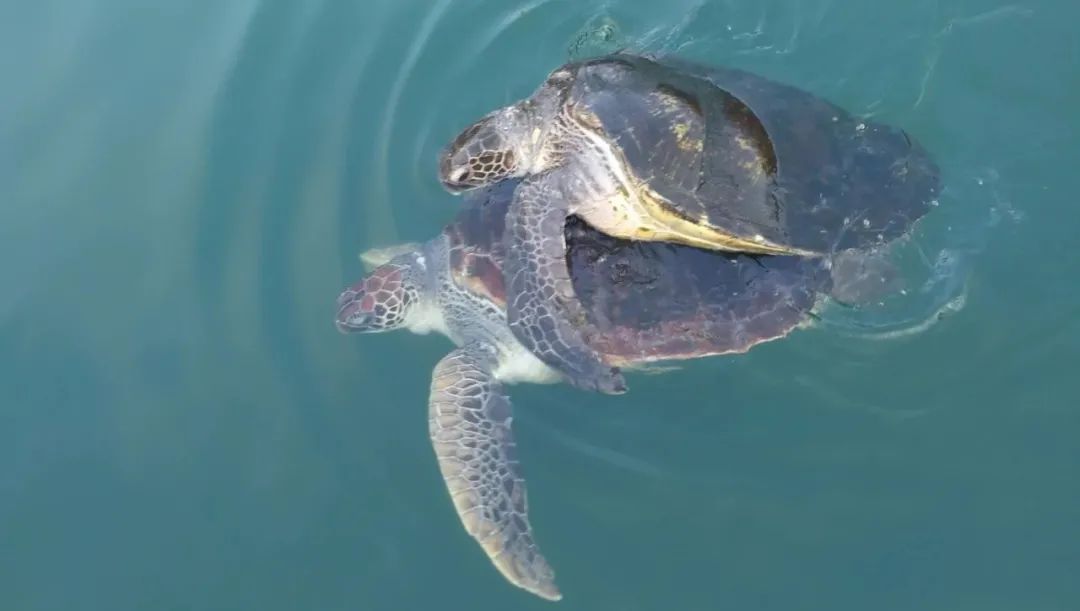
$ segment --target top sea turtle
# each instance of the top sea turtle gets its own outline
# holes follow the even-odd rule
[[[765,254],[828,256],[851,248],[866,249],[904,234],[927,211],[939,189],[938,169],[922,148],[901,130],[856,118],[812,94],[741,71],[707,67],[672,58],[657,59],[623,53],[561,65],[530,97],[492,112],[462,131],[440,155],[439,178],[451,192],[470,189],[510,177],[525,177],[508,212],[506,269],[508,321],[517,339],[544,362],[564,373],[572,384],[615,394],[626,390],[622,375],[587,344],[588,319],[571,289],[563,227],[568,215],[577,215],[604,234],[627,239],[674,242],[709,249]]]
[[[503,238],[504,223],[518,180],[508,180],[467,195],[465,205],[439,236],[423,245],[409,244],[364,254],[365,263],[379,266],[339,296],[336,324],[341,331],[367,333],[406,328],[421,334],[437,330],[458,346],[435,366],[429,397],[429,430],[441,471],[464,526],[509,581],[548,600],[561,598],[550,566],[537,547],[528,517],[525,484],[516,456],[511,427],[511,405],[504,386],[518,382],[555,382],[564,378],[519,343],[507,325],[503,267],[508,254]],[[820,295],[831,290],[836,271],[819,258],[722,253],[667,243],[627,241],[604,235],[575,218],[561,232],[568,245],[567,265],[574,295],[595,333],[588,335],[588,346],[611,364],[632,367],[665,360],[679,360],[746,351],[756,344],[781,337],[806,322]]]

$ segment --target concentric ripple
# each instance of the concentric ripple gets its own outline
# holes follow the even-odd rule
[[[936,15],[904,13],[908,35],[881,42],[862,32],[865,54],[836,56],[831,1],[740,3],[687,0],[653,10],[615,1],[598,4],[537,0],[515,2],[420,0],[365,9],[329,2],[290,8],[262,3],[250,5],[241,39],[223,42],[233,59],[216,92],[207,127],[208,157],[194,256],[200,294],[197,302],[208,332],[261,363],[280,394],[306,410],[288,416],[342,451],[351,444],[334,422],[348,413],[335,396],[353,370],[371,381],[392,370],[407,369],[413,385],[422,383],[445,346],[437,341],[338,338],[329,324],[333,295],[362,272],[356,254],[369,248],[428,239],[453,217],[458,202],[435,181],[435,162],[439,149],[463,125],[495,107],[526,96],[557,63],[621,49],[679,54],[700,61],[736,66],[808,89],[862,115],[905,126],[938,155],[947,182],[939,206],[894,253],[906,283],[902,292],[877,305],[855,309],[826,306],[812,330],[742,356],[685,364],[685,373],[634,379],[638,391],[623,402],[647,406],[649,394],[675,387],[686,373],[714,372],[721,381],[739,370],[743,380],[769,380],[769,363],[777,358],[819,361],[824,350],[832,367],[843,371],[962,314],[969,295],[969,280],[1000,222],[1018,222],[1022,216],[1007,204],[991,159],[979,159],[972,148],[934,140],[935,114],[928,98],[945,35]],[[583,437],[567,432],[583,422],[558,410],[534,416],[568,443],[572,451],[583,452]],[[678,472],[679,466],[598,445],[585,452],[594,460],[623,455],[620,464],[653,465],[638,472]],[[643,409],[625,424],[635,430],[667,429],[670,435],[691,434],[669,415]],[[422,410],[422,398],[411,391],[402,406]],[[573,392],[566,399],[572,407],[592,400]],[[829,392],[844,395],[843,385],[832,384]],[[377,440],[368,455],[377,464]],[[469,23],[468,33],[448,25]],[[833,395],[818,400],[843,404]],[[894,69],[878,75],[882,63]]]
[[[1024,218],[1006,199],[999,176],[984,164],[995,163],[964,144],[936,142],[934,132],[926,128],[934,118],[925,107],[927,86],[933,83],[935,59],[941,48],[940,30],[931,11],[914,19],[905,11],[909,35],[892,40],[873,40],[864,32],[864,55],[824,56],[816,50],[835,52],[837,46],[827,44],[833,33],[832,2],[815,2],[722,3],[694,2],[657,20],[622,14],[617,1],[592,14],[568,41],[567,56],[584,57],[620,48],[648,52],[675,53],[702,61],[740,67],[805,88],[849,109],[855,114],[903,126],[931,149],[942,167],[946,186],[934,209],[907,238],[894,246],[891,255],[901,274],[903,289],[879,303],[853,309],[827,302],[809,331],[799,332],[787,341],[755,349],[749,355],[685,363],[686,374],[674,372],[662,377],[633,376],[633,416],[584,416],[557,409],[527,416],[556,431],[552,439],[571,451],[649,477],[661,472],[678,479],[678,472],[688,477],[697,470],[693,463],[678,463],[670,452],[650,455],[642,448],[622,449],[602,443],[612,435],[599,432],[625,417],[626,436],[668,434],[674,443],[712,445],[716,437],[699,433],[718,417],[714,412],[702,412],[706,405],[725,405],[724,397],[711,398],[705,389],[700,403],[685,407],[688,416],[655,409],[666,392],[686,393],[679,388],[683,375],[717,373],[717,393],[737,379],[752,389],[785,378],[796,387],[804,387],[809,401],[841,407],[845,406],[888,418],[905,417],[919,412],[877,405],[870,395],[857,393],[841,372],[855,372],[896,350],[895,346],[962,314],[968,300],[970,279],[1002,223],[1015,224]],[[829,363],[827,370],[814,373],[810,363]],[[547,61],[549,67],[564,59],[560,55]],[[890,64],[890,72],[879,71],[881,64]],[[891,391],[880,387],[883,398]]]
[[[355,0],[170,2],[41,0],[0,6],[3,98],[0,126],[0,375],[0,564],[5,596],[27,608],[150,608],[164,600],[183,608],[512,608],[536,603],[504,585],[461,530],[442,485],[424,423],[432,365],[451,348],[447,339],[403,333],[344,337],[333,328],[334,299],[362,273],[360,251],[434,237],[461,205],[435,180],[436,157],[445,142],[477,116],[530,93],[553,66],[618,49],[665,53],[741,68],[813,91],[854,113],[908,129],[939,161],[945,186],[937,206],[893,252],[905,289],[877,304],[853,309],[826,303],[809,327],[743,354],[628,374],[630,393],[608,398],[562,386],[513,386],[514,424],[537,531],[565,586],[567,608],[748,608],[834,598],[866,609],[885,597],[940,607],[993,600],[1014,608],[1050,608],[1076,598],[1072,549],[1077,414],[1073,368],[1080,357],[1075,194],[1080,191],[1073,109],[1080,105],[1069,59],[1076,55],[1071,21],[1039,5],[925,1],[883,3],[831,0]]]
[[[825,307],[811,329],[739,356],[690,362],[660,376],[632,375],[632,393],[614,404],[561,387],[515,389],[519,435],[527,448],[530,437],[565,449],[551,466],[584,460],[633,486],[688,487],[747,477],[734,471],[723,477],[711,470],[718,442],[738,454],[766,432],[730,427],[744,408],[780,395],[764,391],[780,379],[809,403],[893,420],[923,414],[882,399],[895,389],[860,387],[855,378],[873,362],[887,363],[906,343],[962,316],[970,293],[970,279],[1000,224],[1023,220],[1009,204],[991,159],[979,159],[974,145],[935,141],[932,92],[941,39],[932,22],[906,24],[913,36],[867,45],[865,54],[838,56],[830,44],[832,2],[725,3],[690,0],[654,13],[613,1],[600,5],[542,0],[516,2],[431,0],[366,12],[331,3],[294,8],[258,4],[213,109],[206,183],[196,252],[201,311],[209,333],[225,338],[237,357],[260,362],[269,383],[282,398],[280,413],[328,450],[326,468],[346,486],[361,463],[365,480],[389,481],[385,430],[361,432],[372,411],[396,439],[411,434],[418,449],[427,442],[416,418],[423,410],[430,367],[449,346],[443,339],[338,337],[329,321],[337,289],[362,273],[357,254],[365,249],[431,238],[454,216],[458,202],[437,184],[434,165],[440,147],[469,120],[531,92],[542,77],[560,62],[622,49],[678,53],[691,59],[740,67],[809,89],[859,114],[904,126],[939,156],[947,184],[937,207],[894,252],[906,286],[881,304],[861,308]],[[383,491],[395,511],[422,519],[406,500]],[[688,394],[685,387],[702,376],[715,382]],[[372,405],[359,388],[369,386],[381,401]],[[580,511],[598,510],[582,495]],[[895,68],[888,74],[876,74],[883,62]],[[379,542],[380,549],[393,550],[391,538]],[[529,472],[543,474],[544,466],[529,464]],[[467,22],[468,33],[448,26]]]

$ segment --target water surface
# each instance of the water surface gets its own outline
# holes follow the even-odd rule
[[[903,126],[935,154],[947,183],[937,208],[897,253],[908,283],[906,293],[865,311],[828,310],[816,327],[738,357],[698,361],[664,375],[631,377],[632,393],[612,399],[560,387],[515,387],[515,421],[537,535],[557,571],[566,610],[754,609],[1051,610],[1080,608],[1080,424],[1078,247],[1080,6],[1064,1],[919,0],[886,4],[841,0],[610,0],[385,0],[284,3],[244,0],[149,3],[132,0],[48,0],[0,4],[0,607],[14,610],[125,609],[539,609],[551,606],[507,585],[463,532],[442,486],[425,431],[430,367],[451,347],[443,338],[402,335],[343,337],[331,325],[337,291],[362,273],[357,253],[372,247],[431,238],[459,204],[436,184],[437,150],[468,120],[530,92],[547,72],[566,59],[627,45],[746,69],[811,90],[859,114]]]

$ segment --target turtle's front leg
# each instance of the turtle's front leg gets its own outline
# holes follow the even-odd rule
[[[625,379],[617,367],[610,366],[586,341],[586,334],[592,326],[574,290],[567,264],[566,217],[572,208],[574,195],[562,187],[556,171],[525,179],[518,188],[506,219],[506,239],[507,254],[505,268],[508,323],[518,341],[541,360],[561,373],[571,385],[608,394],[620,394],[626,391]]]
[[[439,466],[456,509],[468,533],[478,541],[499,571],[512,583],[546,599],[559,600],[561,595],[554,581],[554,574],[535,542],[529,520],[525,484],[517,459],[511,428],[511,405],[500,384],[491,374],[495,361],[494,349],[484,344],[470,344],[448,354],[434,369],[429,408],[429,430]]]

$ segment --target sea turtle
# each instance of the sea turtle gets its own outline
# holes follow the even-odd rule
[[[635,240],[676,242],[709,249],[765,254],[831,256],[851,248],[866,249],[904,234],[929,208],[939,189],[939,171],[923,149],[901,130],[858,118],[811,94],[743,71],[702,66],[675,58],[655,58],[621,53],[569,63],[555,69],[531,96],[490,113],[463,130],[440,154],[439,176],[446,189],[457,193],[509,177],[525,177],[509,210],[505,267],[509,324],[517,339],[545,363],[563,372],[572,384],[615,394],[626,390],[622,374],[584,341],[587,317],[571,290],[563,228],[565,217],[574,213],[605,234]]]
[[[442,474],[465,529],[478,541],[498,569],[512,583],[549,600],[560,599],[553,572],[538,549],[529,522],[524,478],[517,462],[506,385],[521,382],[551,383],[565,378],[518,342],[506,321],[504,222],[518,181],[514,178],[470,193],[456,218],[432,241],[367,252],[363,260],[375,268],[363,279],[341,293],[335,323],[342,332],[372,333],[404,328],[420,334],[436,331],[449,337],[457,347],[435,365],[429,397],[429,430]],[[756,344],[782,337],[807,321],[820,296],[831,289],[833,277],[824,259],[717,252],[668,243],[629,241],[607,236],[572,216],[565,226],[568,268],[574,292],[594,331],[587,336],[588,345],[613,364],[628,367],[747,351]]]

